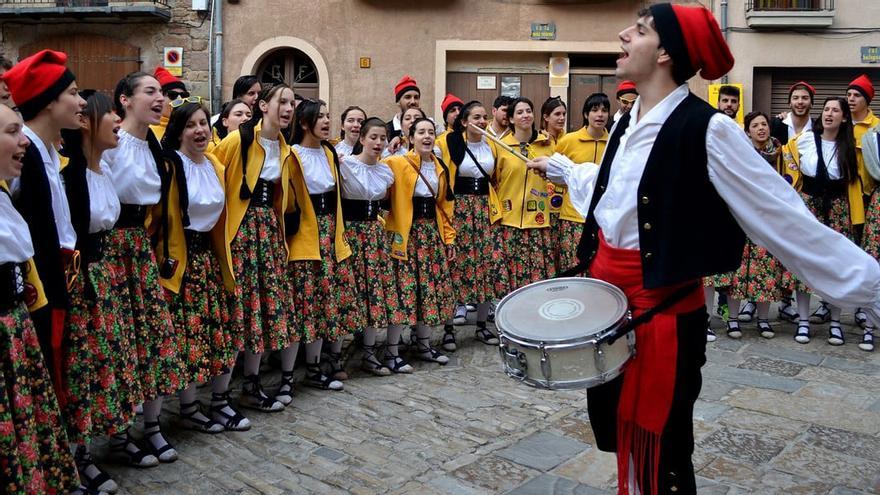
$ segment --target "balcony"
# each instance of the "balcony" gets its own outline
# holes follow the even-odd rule
[[[0,18],[9,21],[34,22],[58,20],[99,20],[122,21],[129,20],[163,22],[168,22],[171,17],[171,9],[168,4],[169,0],[132,0],[126,1],[104,0],[0,0]]]
[[[746,0],[745,5],[745,14],[747,25],[752,29],[804,28],[813,29],[831,27],[835,14],[835,0]]]

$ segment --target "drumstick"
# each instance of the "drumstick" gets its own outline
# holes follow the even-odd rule
[[[523,155],[502,141],[485,130],[474,124],[470,123],[468,125],[496,144],[512,154],[525,162],[529,162],[529,158]]]

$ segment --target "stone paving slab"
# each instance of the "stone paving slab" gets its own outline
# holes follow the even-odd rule
[[[802,380],[798,379],[772,375],[758,371],[737,368],[713,364],[709,363],[703,369],[703,375],[709,378],[728,382],[748,386],[781,391],[790,393],[798,390],[806,383]]]
[[[588,445],[573,439],[556,435],[549,433],[541,432],[532,435],[507,448],[498,451],[498,455],[522,465],[544,471],[550,470],[570,458],[589,447]]]
[[[609,490],[603,490],[578,483],[569,479],[544,473],[515,489],[508,492],[508,495],[610,495],[615,493]]]

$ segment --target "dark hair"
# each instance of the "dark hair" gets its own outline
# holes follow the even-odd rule
[[[216,131],[218,137],[221,139],[225,138],[228,134],[229,130],[223,123],[224,119],[228,118],[233,108],[239,104],[243,104],[251,108],[243,100],[236,98],[224,104],[216,121],[211,127]]]
[[[320,113],[321,106],[326,106],[326,103],[321,100],[313,100],[305,100],[296,107],[294,118],[292,123],[293,127],[293,131],[291,140],[291,144],[300,144],[305,136],[307,131],[303,127],[305,126],[309,131],[314,128],[317,123]]]
[[[294,97],[294,101],[300,101],[300,102],[304,101],[304,99],[300,94],[296,94],[295,92]]]
[[[244,75],[237,78],[233,85],[232,98],[237,99],[246,95],[249,90],[253,85],[258,83],[262,84],[258,76],[250,74],[252,75]]]
[[[596,107],[600,107],[604,108],[606,112],[610,112],[610,98],[604,93],[598,92],[590,95],[585,99],[582,111],[585,128],[588,124],[588,116],[589,112],[593,111]]]
[[[79,95],[87,102],[83,111],[83,116],[88,120],[90,131],[93,136],[97,133],[104,115],[113,111],[113,106],[111,100],[104,94],[92,89],[86,89],[79,92]],[[70,163],[75,163],[80,164],[84,167],[87,166],[84,147],[83,130],[79,129],[62,129],[61,134],[64,145],[63,147],[64,153],[70,160]]]
[[[262,112],[259,107],[259,102],[262,101],[270,102],[275,95],[285,89],[290,89],[285,83],[273,84],[268,83],[262,84],[262,88],[256,104],[252,109],[252,118],[248,121],[241,124],[239,131],[241,143],[242,175],[242,181],[240,189],[240,198],[244,200],[249,200],[251,196],[251,191],[247,183],[247,154],[250,146],[256,140],[255,131],[256,125],[262,120],[263,116]],[[285,143],[282,143],[282,150]]]
[[[824,113],[824,108],[828,102],[833,101],[838,103],[843,113],[843,120],[840,126],[835,140],[837,147],[837,158],[843,177],[848,183],[858,179],[855,142],[852,121],[852,115],[846,98],[840,97],[830,97],[825,99],[822,106]],[[823,119],[820,117],[815,123],[813,132],[820,135],[824,132]],[[821,148],[817,152],[822,153]]]
[[[443,112],[443,122],[446,126],[448,121],[448,116],[453,110],[457,108],[461,109],[464,103],[454,102],[447,106],[447,108]]]
[[[451,188],[450,174],[448,167],[442,159],[438,158],[446,178],[446,199],[450,201],[454,200],[454,194]],[[422,117],[415,120],[410,127],[408,132],[408,136],[411,148],[412,146],[412,142],[416,131],[417,125],[423,122],[427,122],[431,125],[431,129],[434,130],[434,122],[426,117]]]
[[[477,100],[473,100],[466,103],[459,114],[454,123],[453,132],[449,133],[446,138],[447,147],[451,162],[460,166],[464,158],[467,146],[465,136],[466,128],[464,122],[468,119],[474,108],[485,106]],[[456,173],[459,173],[457,168]]]
[[[493,109],[497,109],[503,106],[507,106],[511,102],[512,98],[508,96],[503,95],[499,95],[493,102]]]
[[[562,101],[561,97],[550,97],[542,104],[541,111],[541,117],[540,128],[543,129],[545,128],[545,124],[544,117],[549,116],[557,108],[561,106],[567,110],[566,104]]]
[[[363,150],[363,146],[359,140],[368,133],[370,129],[377,127],[386,131],[386,138],[387,134],[386,122],[379,118],[375,117],[371,117],[364,120],[361,125],[361,131],[360,136],[353,148],[352,155],[360,154]]]
[[[252,111],[253,115],[250,121],[247,121],[254,126],[263,118],[263,113],[259,106],[260,101],[270,102],[274,96],[285,89],[292,89],[287,85],[283,83],[273,84],[267,83],[262,85],[262,89],[255,105],[253,106]]]
[[[761,111],[753,111],[749,113],[744,117],[744,128],[747,134],[749,129],[751,122],[755,119],[759,117],[764,117],[767,122],[769,127],[770,119],[767,114]]]
[[[345,109],[341,115],[341,124],[344,125],[346,119],[349,112],[356,110],[362,113],[366,120],[366,113],[363,109],[358,106],[350,106]],[[340,138],[343,139],[345,138],[345,133],[344,129],[340,129]]]
[[[173,109],[169,117],[168,123],[161,144],[164,150],[168,152],[180,149],[181,143],[181,137],[191,117],[199,111],[203,111],[207,119],[210,120],[210,114],[206,108],[201,104],[188,102]]]
[[[158,80],[152,75],[141,71],[137,71],[128,74],[118,81],[114,91],[113,103],[117,114],[124,120],[126,116],[124,106],[122,105],[121,96],[132,97],[139,86],[142,79],[146,77],[150,77]]]
[[[461,110],[454,122],[452,130],[458,133],[460,133],[466,130],[465,128],[464,121],[468,119],[470,115],[474,108],[481,107],[485,106],[479,101],[475,100],[471,100],[462,106]]]
[[[0,69],[7,70],[11,69],[14,65],[13,61],[5,57],[4,55],[0,54]]]
[[[419,107],[411,107],[403,111],[400,116],[401,130],[402,131],[403,122],[403,118],[406,113],[411,110],[417,110],[421,115],[415,120],[428,119],[427,114]],[[410,129],[412,129],[412,125],[416,122],[414,121],[411,125]],[[407,140],[409,137],[407,135]]]
[[[514,120],[512,117],[517,105],[521,103],[527,104],[534,114],[534,106],[531,100],[525,97],[521,96],[510,101],[507,112],[509,120],[509,127],[511,131],[515,131],[515,127]],[[534,119],[532,125],[533,136],[531,140],[535,139],[536,133],[534,123]]]
[[[722,85],[719,89],[719,95],[724,95],[736,97],[738,99],[740,99],[740,91],[737,87],[730,85]]]

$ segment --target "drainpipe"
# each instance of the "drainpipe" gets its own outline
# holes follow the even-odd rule
[[[223,46],[222,13],[223,0],[213,0],[214,10],[212,15],[213,33],[213,71],[212,102],[213,112],[218,113],[222,104],[222,84],[223,54],[222,50]]]
[[[729,41],[728,40],[728,0],[720,0],[720,7],[721,29],[725,42]],[[728,75],[725,74],[722,78],[722,82],[725,83],[729,82],[728,79]]]

